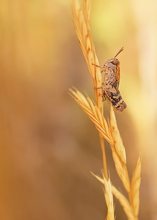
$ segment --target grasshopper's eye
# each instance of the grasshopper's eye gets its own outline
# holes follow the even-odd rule
[[[120,64],[119,60],[115,58],[115,59],[112,60],[114,61],[110,62],[115,65],[119,65]]]

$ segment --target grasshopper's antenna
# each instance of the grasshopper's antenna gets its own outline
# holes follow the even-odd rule
[[[103,68],[103,66],[100,66],[96,64],[93,63],[91,64],[99,68]]]
[[[114,57],[115,58],[124,50],[123,46],[116,54]]]

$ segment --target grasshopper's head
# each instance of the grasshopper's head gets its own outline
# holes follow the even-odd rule
[[[120,64],[119,60],[118,59],[114,57],[114,58],[109,59],[105,62],[103,67],[106,68],[104,67],[111,68],[113,69],[114,67],[115,69],[119,68]]]
[[[117,67],[119,67],[120,63],[118,59],[116,58],[123,50],[123,46],[116,54],[113,58],[109,59],[105,62],[103,66],[100,66],[92,63],[92,65],[94,65],[95,66],[103,69],[104,68],[107,66],[108,67],[113,67],[113,65]]]
[[[111,63],[112,63],[112,64],[117,66],[117,65],[121,64],[120,63],[118,59],[114,57],[115,58],[113,58],[107,61]]]
[[[116,54],[114,57],[106,61],[106,64],[105,62],[104,66],[108,65],[106,66],[113,66],[113,65],[117,67],[121,64],[120,63],[118,59],[117,60],[117,56],[123,51],[123,46]]]

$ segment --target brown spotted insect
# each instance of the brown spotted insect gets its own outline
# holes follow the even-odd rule
[[[115,56],[111,59],[107,60],[103,66],[94,65],[101,68],[102,78],[102,95],[103,99],[107,98],[117,110],[122,111],[127,107],[127,106],[122,97],[119,90],[120,72],[120,63],[118,59],[116,58],[123,50],[123,48],[121,48]]]

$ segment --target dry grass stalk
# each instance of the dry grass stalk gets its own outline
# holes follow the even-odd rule
[[[99,65],[98,59],[96,54],[94,44],[91,36],[90,23],[89,25],[90,9],[89,2],[88,0],[84,0],[82,4],[83,5],[81,8],[81,4],[80,1],[74,0],[73,3],[73,17],[76,33],[79,40],[82,51],[88,67],[89,71],[90,75],[91,74],[93,81],[94,88],[101,87],[101,83],[102,81],[101,76],[100,69],[96,68],[93,64],[95,64]],[[95,89],[98,106],[102,108],[102,102],[101,97],[97,89]]]
[[[108,177],[108,181],[104,176],[104,185],[105,187],[104,194],[107,207],[108,211],[107,209],[107,215],[106,219],[109,220],[113,220],[115,219],[114,214],[114,207],[113,200],[112,187],[110,179]]]
[[[129,220],[135,220],[135,218],[132,211],[132,207],[131,207],[129,202],[127,198],[117,189],[112,184],[112,192],[116,198],[120,203],[121,204],[126,215]],[[100,177],[92,173],[93,176],[100,182],[104,185],[104,175],[103,178]]]
[[[128,219],[129,220],[136,220],[139,218],[136,218],[133,212],[132,206],[131,206],[129,201],[116,187],[112,186],[112,191],[117,200],[118,200],[123,208],[124,211]]]
[[[140,159],[138,162],[135,170],[133,176],[131,184],[130,181],[127,168],[126,163],[124,159],[122,160],[125,154],[125,149],[120,136],[117,125],[115,117],[113,110],[111,110],[110,119],[110,125],[109,125],[97,106],[95,105],[89,97],[86,97],[80,92],[76,89],[70,89],[70,93],[71,95],[80,106],[84,112],[88,115],[90,119],[94,124],[96,128],[100,133],[105,140],[110,144],[112,152],[112,154],[115,165],[116,170],[129,196],[129,201],[123,196],[128,203],[124,202],[124,200],[119,197],[115,196],[121,194],[115,194],[114,192],[115,197],[117,198],[123,207],[126,214],[126,210],[128,210],[128,205],[126,204],[130,203],[129,208],[130,212],[126,215],[133,216],[135,217],[133,218],[128,218],[131,219],[137,219],[138,214],[139,200],[139,192],[140,180],[141,166]],[[119,143],[120,143],[119,147],[114,147]]]
[[[137,164],[132,177],[131,183],[130,198],[134,212],[135,216],[138,216],[139,210],[139,204],[140,202],[139,197],[139,193],[141,181],[141,161],[139,157],[139,161],[138,159]]]
[[[100,133],[103,138],[110,144],[112,144],[111,141],[112,141],[111,136],[108,125],[105,118],[103,116],[99,109],[92,101],[89,97],[85,97],[82,93],[75,89],[70,89],[70,93],[71,95],[80,106],[83,110],[89,117],[90,119],[94,124],[97,129]]]
[[[92,77],[94,93],[95,93],[95,97],[97,105],[101,112],[102,111],[103,111],[102,97],[100,96],[99,91],[99,90],[95,88],[100,88],[102,84],[102,79],[100,69],[93,65],[94,64],[100,65],[99,64],[98,59],[96,54],[94,45],[91,34],[89,19],[90,17],[90,7],[89,0],[85,0],[81,1],[81,3],[77,0],[73,0],[73,19],[77,36],[80,43],[81,48],[88,67],[89,72]],[[106,178],[108,177],[107,168],[106,154],[105,150],[105,146],[103,138],[102,138],[100,132],[99,134],[100,144],[102,152],[103,162],[103,167]]]
[[[101,182],[104,186],[104,194],[107,207],[108,208],[107,215],[106,219],[109,220],[113,220],[115,219],[114,214],[114,206],[113,201],[112,186],[110,179],[111,178],[106,179],[103,175],[103,179],[99,177],[93,173],[91,172],[92,175]]]
[[[128,193],[130,192],[130,182],[127,168],[126,161],[126,155],[125,148],[122,141],[118,128],[114,112],[113,113],[113,109],[111,106],[110,117],[110,130],[112,137],[112,142],[111,146],[112,154],[115,165],[116,170],[124,186]]]
[[[127,167],[120,159],[116,153],[113,147],[111,145],[112,154],[115,166],[117,173],[125,188],[128,193],[130,192],[130,182],[128,172]]]
[[[111,106],[110,115],[110,123],[112,135],[112,137],[114,140],[114,147],[118,155],[124,164],[126,164],[126,155],[125,148],[123,144],[117,124],[114,112],[112,107]]]
[[[93,81],[93,86],[95,93],[96,103],[95,105],[90,98],[85,96],[80,92],[76,89],[71,89],[70,92],[71,95],[80,106],[94,124],[99,134],[103,158],[103,179],[95,175],[98,180],[103,183],[105,190],[105,200],[107,205],[108,211],[107,220],[114,219],[114,209],[112,192],[121,204],[128,219],[133,220],[138,220],[139,204],[139,194],[141,170],[141,163],[139,159],[136,167],[131,181],[130,181],[127,168],[125,147],[124,146],[119,132],[113,108],[111,107],[109,124],[104,117],[102,105],[102,99],[97,88],[101,86],[101,75],[100,70],[93,65],[93,63],[99,65],[91,35],[90,29],[89,18],[90,17],[89,2],[88,0],[83,0],[81,5],[77,0],[73,0],[73,13],[75,28],[80,44],[86,62]],[[112,185],[107,173],[107,167],[105,150],[103,137],[110,145],[115,166],[118,175],[122,182],[124,187],[128,194],[128,199]]]

